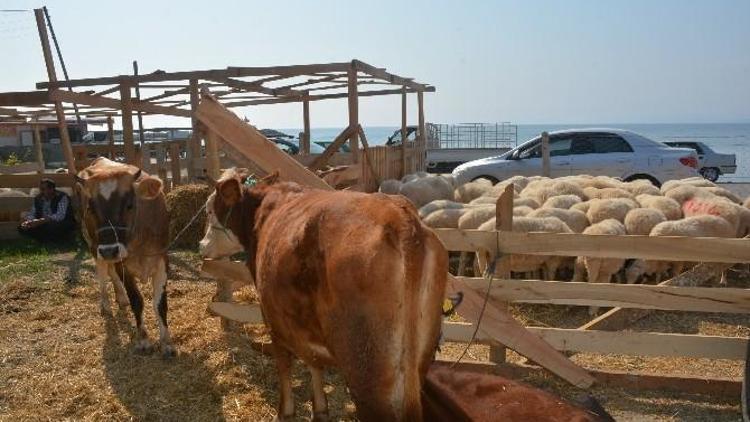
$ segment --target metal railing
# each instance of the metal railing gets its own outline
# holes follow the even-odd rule
[[[517,143],[517,125],[506,122],[500,123],[476,123],[442,124],[427,123],[427,149],[494,149],[515,147]]]

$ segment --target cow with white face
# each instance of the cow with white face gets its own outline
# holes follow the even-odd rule
[[[143,300],[136,283],[135,278],[143,281],[151,280],[153,287],[153,305],[159,327],[161,352],[165,356],[173,356],[175,351],[171,343],[167,322],[166,270],[167,266],[168,218],[161,180],[147,174],[134,166],[119,163],[103,158],[98,158],[89,166],[76,175],[76,188],[81,200],[82,233],[96,262],[96,275],[100,288],[100,306],[103,314],[111,314],[106,284],[108,279],[112,279],[118,304],[124,308],[129,302],[136,321],[136,351],[147,352],[153,348],[143,325]]]

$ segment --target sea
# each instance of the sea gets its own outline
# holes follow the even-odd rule
[[[602,128],[616,128],[630,130],[660,142],[667,141],[690,140],[703,142],[717,152],[736,154],[738,168],[735,174],[722,176],[719,182],[750,182],[750,123],[717,123],[655,124],[517,124],[517,139],[518,145],[537,136],[544,131],[551,132],[556,130],[597,127]],[[374,126],[364,127],[368,141],[373,145],[381,145],[400,127]],[[311,128],[311,136],[312,142],[325,141],[332,141],[344,128]],[[277,129],[277,130],[296,136],[303,130],[298,128]]]

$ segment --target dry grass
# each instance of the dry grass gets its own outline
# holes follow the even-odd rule
[[[16,245],[0,248],[0,420],[265,420],[273,418],[277,397],[274,361],[249,346],[251,341],[265,334],[261,326],[240,327],[229,333],[222,332],[218,319],[207,316],[206,306],[214,292],[215,284],[199,278],[197,256],[184,251],[172,255],[169,291],[169,320],[178,356],[166,362],[156,354],[144,356],[133,353],[130,342],[132,319],[129,310],[105,318],[98,313],[98,292],[87,256],[74,251],[40,250]],[[619,420],[739,420],[739,397],[708,397],[660,392],[641,392],[597,388],[594,393]],[[741,362],[692,359],[670,359],[578,354],[572,358],[586,367],[704,376],[740,377],[742,368]],[[748,335],[747,317],[659,312],[635,325],[636,330],[732,335]],[[574,327],[588,320],[585,308],[553,306],[513,306],[513,314],[532,325]],[[332,415],[336,419],[353,419],[354,409],[340,377],[330,370],[326,377]],[[294,385],[298,416],[310,415],[309,375],[301,365],[296,366]],[[534,376],[524,380],[568,396],[577,393],[550,376]],[[150,333],[156,333],[148,286],[141,286],[147,301],[146,323]],[[463,345],[445,343],[441,356],[453,360],[463,351]],[[472,346],[466,360],[487,360],[487,346]],[[253,301],[252,294],[244,291],[243,299]],[[510,352],[510,360],[519,361],[523,358]]]

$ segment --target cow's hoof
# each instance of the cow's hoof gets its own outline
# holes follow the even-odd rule
[[[135,352],[139,354],[151,354],[153,351],[153,346],[151,342],[147,339],[141,339],[136,343],[135,348]]]
[[[170,344],[162,344],[161,347],[161,354],[164,359],[169,359],[174,358],[177,354],[177,352],[175,348]]]
[[[327,422],[330,420],[329,415],[327,411],[323,412],[314,412],[312,417],[312,421],[315,422]]]

